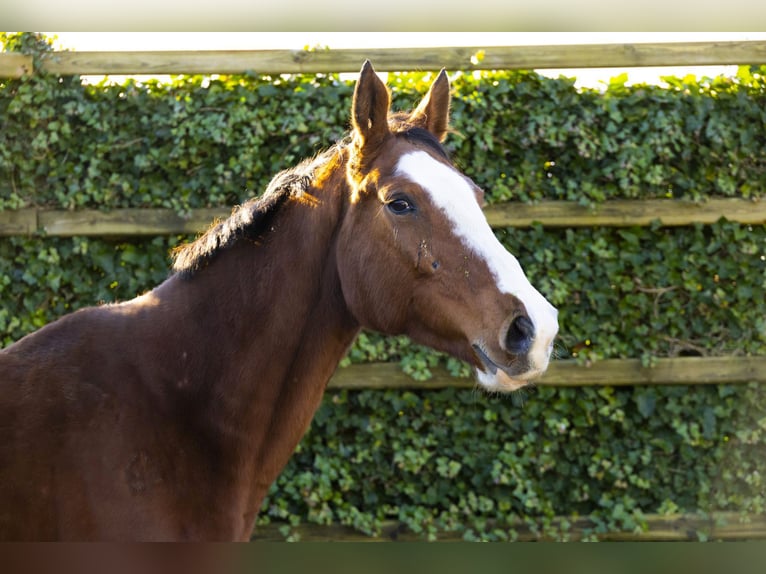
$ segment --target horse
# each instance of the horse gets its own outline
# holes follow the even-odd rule
[[[482,211],[483,191],[455,166],[442,144],[449,130],[450,85],[445,69],[440,72],[418,105],[411,112],[391,112],[389,90],[368,61],[364,63],[354,88],[349,134],[320,154],[274,176],[263,194],[234,209],[231,215],[173,253],[172,271],[163,283],[132,300],[79,309],[29,334],[0,352],[0,540],[125,541],[248,541],[263,499],[310,424],[332,374],[361,329],[401,335],[470,363],[475,370],[477,386],[492,392],[511,392],[528,384],[546,370],[558,329],[557,310],[531,285],[518,261],[494,236]]]

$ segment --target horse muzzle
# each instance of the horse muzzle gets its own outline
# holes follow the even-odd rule
[[[477,360],[476,379],[488,391],[511,392],[523,387],[543,374],[548,366],[552,352],[554,339],[558,331],[558,324],[556,319],[557,311],[550,305],[550,313],[544,322],[535,321],[525,314],[518,315],[510,319],[503,328],[497,342],[500,348],[493,350],[482,342],[473,343],[472,347]]]

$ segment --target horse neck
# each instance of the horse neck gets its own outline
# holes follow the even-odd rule
[[[174,300],[175,314],[183,317],[175,352],[188,358],[183,376],[194,380],[190,387],[197,387],[206,430],[224,445],[219,448],[237,450],[237,458],[251,467],[238,469],[251,482],[247,505],[256,507],[300,440],[320,403],[326,384],[360,328],[344,304],[336,263],[336,231],[342,220],[346,192],[342,168],[324,184],[316,202],[290,200],[281,206],[261,246],[242,240],[218,255],[207,267],[190,279],[173,276],[156,294],[165,301]],[[198,354],[193,358],[182,346],[190,347],[193,342]],[[169,320],[169,329],[179,329],[179,325]]]

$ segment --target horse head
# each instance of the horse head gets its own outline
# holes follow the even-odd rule
[[[362,326],[388,334],[404,334],[421,343],[467,361],[475,367],[478,382],[490,391],[513,391],[546,371],[558,329],[557,310],[531,285],[516,258],[504,248],[492,232],[482,211],[483,192],[449,160],[441,144],[449,130],[450,85],[443,69],[413,112],[390,114],[390,93],[368,62],[363,66],[354,94],[352,108],[352,144],[346,172],[350,192],[338,242],[338,266],[345,303]]]

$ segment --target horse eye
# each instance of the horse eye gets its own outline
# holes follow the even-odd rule
[[[416,207],[409,200],[402,198],[397,198],[387,203],[386,206],[392,213],[399,215],[414,211]]]

